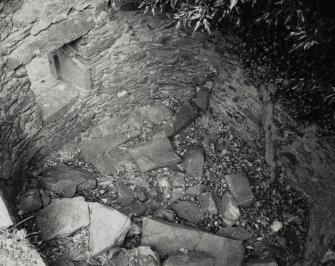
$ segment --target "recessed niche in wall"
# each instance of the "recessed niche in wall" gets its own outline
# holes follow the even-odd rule
[[[77,55],[73,51],[70,46],[65,45],[65,46],[53,52],[48,54],[48,59],[50,71],[53,76],[57,79],[61,79],[67,82],[71,83],[84,89],[88,90],[91,88],[90,67],[86,66],[83,59],[79,60]]]

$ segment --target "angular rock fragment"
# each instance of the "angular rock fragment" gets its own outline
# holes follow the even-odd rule
[[[184,193],[184,188],[176,188],[172,190],[172,202],[174,202],[183,197]]]
[[[195,99],[193,101],[201,111],[206,112],[208,108],[210,95],[210,91],[206,88],[201,88],[197,93],[197,95]]]
[[[150,189],[150,185],[147,181],[140,177],[137,177],[129,179],[128,183],[136,186],[141,188]]]
[[[13,220],[7,207],[6,201],[3,196],[0,190],[0,218],[1,216],[0,223],[0,228],[12,226],[14,224],[14,220]]]
[[[254,198],[248,179],[244,172],[233,174],[224,176],[226,180],[230,190],[235,199],[239,206],[247,207],[251,204]]]
[[[177,113],[175,114],[175,118],[171,129],[167,132],[167,136],[170,137],[174,136],[178,134],[188,127],[188,126],[194,122],[199,115],[199,113],[197,107],[193,105],[189,104],[185,104],[185,105],[181,107]]]
[[[222,198],[222,216],[227,219],[235,221],[239,219],[240,215],[240,211],[238,206],[235,200],[230,194],[226,193],[225,193]]]
[[[130,218],[114,209],[110,208],[98,203],[89,203],[90,217],[91,222],[88,228],[89,232],[89,249],[92,256],[96,256],[113,247],[118,246],[122,244],[127,233],[131,226]]]
[[[214,258],[209,254],[204,252],[194,251],[190,251],[186,253],[180,252],[178,252],[169,256],[163,263],[162,266],[214,266]]]
[[[142,131],[135,129],[128,129],[130,130],[126,133],[122,133],[112,136],[103,137],[99,138],[95,138],[91,140],[88,142],[84,142],[80,143],[80,147],[82,151],[85,161],[89,162],[93,160],[97,157],[98,154],[101,154],[107,152],[120,145],[140,135]]]
[[[243,241],[247,240],[251,238],[252,238],[253,234],[249,233],[248,231],[241,227],[224,227],[216,233],[217,235],[221,236],[238,240]]]
[[[75,194],[77,189],[79,190],[90,189],[94,189],[96,186],[96,180],[93,175],[93,174],[87,171],[80,169],[75,169],[71,167],[67,166],[63,164],[60,164],[56,166],[47,170],[39,180],[43,187],[50,190],[60,194],[66,197],[73,197]]]
[[[240,266],[244,256],[244,247],[242,242],[218,236],[201,231],[196,230],[188,227],[167,222],[150,219],[145,217],[143,218],[142,233],[142,245],[147,245],[158,251],[159,255],[169,254],[178,251],[183,248],[192,251],[198,251],[205,252],[211,255],[215,259],[214,266]]]
[[[200,222],[202,218],[202,214],[200,209],[198,206],[191,202],[187,201],[180,201],[182,202],[175,203],[171,206],[174,211],[176,212],[179,217],[192,222],[195,223],[196,223]]]
[[[132,158],[137,164],[142,172],[146,172],[146,171],[161,167],[167,166],[179,163],[181,160],[179,156],[175,153],[168,139],[165,134],[162,132],[155,135],[151,141],[144,143],[142,143],[135,147],[127,149]]]
[[[117,198],[118,203],[122,205],[129,205],[134,201],[135,197],[135,195],[133,191],[126,186],[126,185],[119,182],[119,183],[116,184]]]
[[[57,199],[53,200],[51,204],[39,212],[37,216],[36,223],[41,231],[41,235],[43,240],[49,240],[55,238],[61,238],[66,237],[73,233],[79,229],[86,226],[90,224],[88,205],[85,201],[83,197],[76,197],[71,199]]]
[[[171,182],[173,186],[178,187],[185,187],[185,179],[184,174],[180,173],[177,173],[176,175],[171,178],[170,179]]]
[[[147,111],[147,115],[150,121],[155,124],[157,125],[161,125],[162,124],[164,120],[166,120],[172,116],[172,112],[169,108],[164,105],[161,105],[157,106],[152,106],[148,107]]]
[[[200,181],[203,174],[204,160],[204,153],[202,149],[203,148],[198,148],[194,149],[191,149],[186,152],[183,157],[183,161],[182,163],[185,169],[187,175],[197,178],[199,179]]]
[[[117,170],[122,168],[122,166],[132,164],[132,161],[128,153],[124,151],[117,147],[116,147],[107,152],[100,154],[98,154],[95,158],[90,161],[98,171],[105,175],[111,175],[117,171]]]
[[[249,260],[245,262],[245,266],[278,266],[277,262],[273,259],[249,259]]]
[[[138,201],[134,201],[131,205],[130,207],[131,211],[135,216],[139,216],[145,213],[147,210],[148,209],[146,205]]]
[[[201,209],[202,209],[207,213],[211,215],[219,213],[218,212],[217,206],[212,193],[210,192],[204,192],[206,193],[202,193],[198,198],[200,205]]]
[[[195,195],[198,196],[202,193],[206,192],[207,188],[207,186],[202,184],[199,184],[195,185],[191,187],[186,190],[185,194]]]
[[[118,254],[111,260],[111,265],[124,266],[160,266],[160,262],[159,255],[158,253],[153,251],[150,247],[144,246],[139,246],[141,247],[134,248],[130,250],[125,251]]]
[[[38,190],[36,189],[32,189],[21,196],[18,208],[20,213],[23,214],[25,214],[36,211],[42,207],[43,207],[43,204],[41,200],[41,197]]]

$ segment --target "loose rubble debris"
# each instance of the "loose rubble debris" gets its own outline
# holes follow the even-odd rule
[[[37,244],[43,241],[40,247],[50,265],[77,265],[78,261],[83,265],[239,265],[244,261],[248,265],[292,265],[303,253],[302,245],[306,231],[306,212],[301,198],[280,178],[270,187],[263,186],[263,181],[268,179],[268,170],[264,159],[237,139],[228,128],[206,115],[200,118],[197,106],[205,112],[206,95],[199,89],[197,96],[204,98],[193,101],[196,105],[188,104],[177,109],[176,115],[166,106],[148,106],[117,118],[105,119],[78,138],[71,149],[71,154],[60,159],[57,154],[46,162],[46,171],[42,171],[35,185],[29,185],[18,201],[24,214],[36,216],[36,226],[31,222],[31,230],[42,232],[34,238]],[[58,199],[62,196],[71,198]]]

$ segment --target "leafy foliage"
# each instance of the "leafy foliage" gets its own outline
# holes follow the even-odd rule
[[[173,13],[177,28],[189,28],[193,31],[201,31],[210,34],[215,30],[225,31],[229,26],[234,26],[244,40],[236,49],[249,66],[253,68],[254,74],[266,81],[274,83],[278,86],[277,97],[292,111],[294,116],[302,120],[310,122],[317,122],[321,125],[326,127],[326,131],[335,131],[335,95],[334,91],[335,83],[335,28],[335,1],[329,0],[198,0],[143,0],[140,7],[144,9],[145,13],[151,13],[155,15],[161,13]]]

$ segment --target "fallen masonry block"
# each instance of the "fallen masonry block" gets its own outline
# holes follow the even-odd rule
[[[139,167],[142,173],[156,168],[167,166],[179,163],[181,160],[179,156],[175,152],[169,140],[166,136],[164,132],[159,132],[161,133],[156,134],[151,141],[139,144],[140,145],[128,149],[129,154]]]
[[[181,225],[152,219],[145,217],[143,218],[142,235],[142,245],[148,245],[158,252],[161,256],[175,252],[176,252],[183,248],[192,251],[199,251],[208,253],[215,259],[215,266],[240,266],[244,256],[244,247],[241,241],[226,238],[211,234]]]

